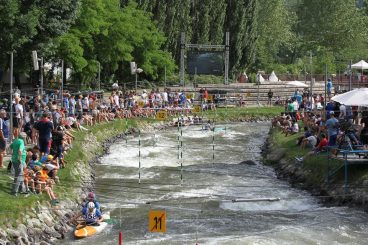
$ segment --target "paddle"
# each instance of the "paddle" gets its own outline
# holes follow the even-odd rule
[[[87,226],[93,226],[98,224],[99,225],[97,221],[96,221],[92,223],[88,223],[88,225],[86,221],[83,221],[84,224],[83,225],[79,224],[76,226],[76,230],[82,229],[86,227]],[[80,225],[80,227],[77,226]]]
[[[106,219],[102,221],[105,222],[110,225],[112,225],[117,224],[117,220],[113,219],[109,218],[111,219]]]

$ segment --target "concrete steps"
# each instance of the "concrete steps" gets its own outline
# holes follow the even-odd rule
[[[281,83],[263,83],[258,86],[258,85],[250,83],[237,83],[228,85],[214,84],[209,85],[207,84],[199,85],[198,88],[207,88],[209,94],[220,94],[220,97],[227,100],[228,104],[240,103],[240,99],[247,105],[257,104],[258,102],[261,104],[266,104],[268,100],[268,93],[271,88],[273,95],[273,101],[278,96],[280,97],[280,101],[283,102],[291,97],[294,93],[296,89],[303,92],[304,88],[302,87],[296,87],[288,85],[284,83],[280,82]],[[325,94],[325,86],[324,82],[316,82],[313,86],[313,94]],[[309,86],[309,82],[305,83]],[[196,89],[197,92],[200,89]]]

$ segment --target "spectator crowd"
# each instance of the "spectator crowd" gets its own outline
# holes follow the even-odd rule
[[[72,94],[66,91],[62,94],[58,91],[49,94],[30,96],[23,96],[15,92],[13,101],[5,103],[0,111],[0,167],[5,169],[4,155],[11,155],[11,159],[7,166],[9,172],[15,174],[11,194],[16,196],[20,193],[28,194],[33,193],[38,194],[47,193],[53,203],[58,203],[57,198],[53,190],[54,185],[59,183],[58,172],[67,165],[64,159],[65,155],[72,146],[75,131],[82,130],[88,130],[88,126],[92,126],[101,122],[106,122],[117,119],[139,117],[154,117],[158,110],[165,109],[169,115],[181,115],[181,119],[192,110],[193,100],[196,99],[202,101],[203,109],[214,108],[210,101],[207,89],[201,89],[199,93],[187,93],[165,89],[163,91],[155,90],[148,92],[144,90],[139,94],[134,91],[122,92],[115,88],[109,97],[105,99],[97,93],[82,93]]]
[[[291,98],[286,100],[285,105],[285,113],[283,113],[272,120],[272,126],[280,129],[287,136],[293,134],[300,134],[296,143],[301,149],[310,148],[311,150],[307,155],[295,158],[298,161],[303,161],[310,155],[329,150],[335,158],[341,150],[363,150],[367,149],[368,143],[368,111],[366,107],[348,106],[329,100],[325,107],[323,106],[325,98],[321,95],[317,95],[309,96],[308,92],[301,93],[296,91]],[[304,132],[301,132],[300,128],[304,128]],[[368,157],[364,154],[364,158]]]

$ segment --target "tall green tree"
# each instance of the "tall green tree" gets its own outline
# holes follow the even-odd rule
[[[74,70],[74,77],[77,82],[85,86],[89,86],[94,79],[98,69],[98,62],[103,68],[103,77],[106,82],[112,74],[120,81],[128,81],[133,79],[130,74],[129,61],[135,61],[144,71],[144,75],[151,80],[159,78],[163,73],[165,66],[168,72],[174,71],[175,66],[169,53],[161,50],[165,40],[164,35],[157,28],[147,12],[137,9],[136,3],[131,3],[121,8],[119,0],[82,0],[82,13],[75,24],[68,33],[58,38],[59,45],[58,52]]]
[[[257,49],[256,52],[256,57],[255,70],[259,69],[266,70],[266,72],[270,72],[274,69],[276,64],[281,62],[286,63],[291,60],[285,60],[288,51],[284,49],[292,49],[295,36],[292,30],[292,25],[296,19],[292,12],[288,10],[284,0],[259,0],[259,5],[257,19],[258,17],[258,26],[257,30],[258,34],[258,38],[256,44]]]
[[[254,62],[255,56],[255,51],[257,36],[257,0],[239,0],[235,1],[229,1],[227,8],[226,19],[224,29],[225,30],[230,32],[230,64],[231,72],[234,73],[238,70],[244,67],[248,67]]]
[[[366,46],[368,34],[368,22],[367,17],[357,7],[355,0],[328,0],[324,1],[312,0],[302,0],[298,13],[299,18],[298,33],[304,40],[304,48],[312,50],[318,48],[318,46],[324,47],[324,49],[331,51],[336,57],[345,58],[353,55],[352,50]]]
[[[3,0],[0,4],[0,32],[5,34],[0,36],[0,64],[6,65],[8,58],[5,56],[11,51],[15,51],[15,71],[20,72],[28,71],[31,63],[31,50],[37,50],[40,55],[49,55],[52,50],[54,38],[62,34],[67,32],[79,14],[79,0],[51,0],[39,1]]]

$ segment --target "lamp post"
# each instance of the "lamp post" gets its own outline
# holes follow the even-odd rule
[[[101,65],[99,61],[98,64],[98,90],[101,91],[101,83],[100,79]]]
[[[44,93],[44,84],[43,80],[45,79],[43,77],[44,73],[43,75],[44,69],[44,61],[43,57],[41,57],[41,61],[40,72],[40,77],[41,93],[41,97]]]
[[[11,52],[10,55],[10,116],[10,132],[9,137],[11,142],[13,138],[13,60],[14,62],[13,57],[14,59],[13,54],[15,53]]]
[[[64,107],[63,106],[63,94],[64,90],[63,92],[64,88],[64,60],[61,60],[61,80],[60,95],[60,108]]]
[[[135,74],[135,91],[137,91],[138,79],[138,73],[142,73],[143,71],[143,69],[139,68],[138,69],[136,65],[134,72]]]
[[[311,50],[310,55],[310,79],[311,77],[310,86],[310,92],[311,100],[312,102],[313,92],[313,55]]]
[[[350,60],[349,69],[349,91],[353,90],[352,89],[352,60]]]

